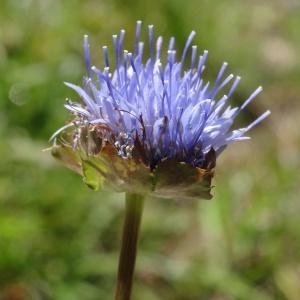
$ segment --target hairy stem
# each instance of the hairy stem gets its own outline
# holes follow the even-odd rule
[[[119,260],[119,265],[116,285],[115,296],[115,300],[130,300],[133,281],[134,270],[136,258],[137,250],[137,245],[139,230],[142,214],[144,202],[143,196],[138,194],[130,193],[126,193],[126,199],[125,218],[124,223],[122,240],[121,249]]]

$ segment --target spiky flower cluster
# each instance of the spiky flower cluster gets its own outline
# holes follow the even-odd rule
[[[67,82],[66,85],[76,91],[82,100],[82,104],[76,103],[69,100],[65,106],[76,116],[75,120],[55,133],[55,136],[68,127],[75,126],[78,140],[84,127],[89,126],[94,129],[103,146],[106,142],[114,147],[122,158],[131,158],[137,147],[144,163],[153,170],[159,162],[169,159],[186,163],[194,167],[205,168],[207,153],[212,150],[218,155],[232,142],[248,139],[245,135],[248,131],[268,116],[271,112],[267,111],[245,128],[232,130],[233,123],[238,114],[262,91],[261,87],[257,88],[240,107],[231,107],[228,102],[238,85],[241,77],[232,75],[224,76],[227,64],[223,63],[215,81],[212,85],[205,83],[202,77],[208,53],[206,49],[197,59],[197,46],[191,46],[195,34],[193,30],[187,40],[181,56],[177,59],[177,53],[174,49],[175,38],[170,39],[167,52],[166,63],[162,62],[161,56],[163,40],[161,36],[154,41],[153,25],[148,25],[148,38],[149,56],[147,60],[143,59],[144,43],[140,41],[141,21],[137,21],[133,53],[123,49],[125,30],[121,30],[119,36],[113,34],[113,41],[115,57],[115,70],[111,69],[107,46],[103,46],[103,52],[105,68],[101,70],[91,65],[88,37],[84,36],[84,49],[87,75],[84,79],[83,88]],[[225,96],[217,97],[225,87],[227,92]],[[186,57],[191,51],[190,60]]]

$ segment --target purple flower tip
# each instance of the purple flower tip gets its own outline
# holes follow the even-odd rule
[[[142,147],[144,156],[148,165],[153,168],[161,161],[168,159],[174,159],[200,168],[204,166],[206,155],[212,148],[218,156],[231,142],[247,139],[245,134],[269,115],[270,111],[264,113],[245,128],[232,130],[232,126],[237,115],[262,91],[261,87],[257,88],[240,107],[231,107],[228,102],[238,85],[241,77],[232,75],[224,76],[228,64],[224,62],[213,84],[205,83],[202,76],[208,54],[206,50],[197,58],[197,46],[191,46],[196,32],[192,31],[187,40],[181,56],[174,50],[175,38],[170,39],[165,63],[161,58],[163,38],[159,36],[155,43],[154,38],[153,25],[148,25],[148,46],[149,58],[143,59],[144,43],[140,41],[142,21],[137,21],[133,53],[123,49],[125,30],[121,30],[119,35],[113,35],[114,55],[114,69],[112,68],[108,53],[107,46],[103,46],[103,56],[104,66],[103,71],[91,65],[88,37],[84,35],[84,52],[87,74],[81,87],[68,83],[66,85],[76,91],[82,100],[81,104],[67,101],[66,108],[76,116],[74,126],[78,128],[88,125],[105,127],[101,137],[114,146],[122,158],[130,158],[137,140]],[[54,137],[67,128],[70,124],[57,131]],[[218,97],[222,89],[226,89],[225,96]]]

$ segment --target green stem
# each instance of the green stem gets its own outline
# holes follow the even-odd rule
[[[116,285],[115,296],[115,300],[130,300],[133,280],[134,270],[137,251],[137,245],[139,230],[142,215],[144,200],[142,195],[131,193],[126,193],[126,199],[125,218],[123,230],[122,242],[120,255],[119,260],[119,265]]]

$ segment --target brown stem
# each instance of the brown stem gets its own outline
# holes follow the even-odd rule
[[[126,199],[125,218],[123,230],[122,242],[120,255],[119,260],[119,265],[116,285],[115,296],[115,300],[130,300],[133,280],[134,270],[137,251],[137,245],[139,230],[142,215],[144,200],[142,195],[131,193],[126,193]]]

